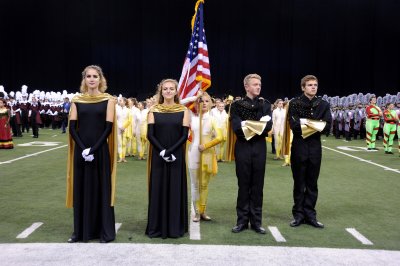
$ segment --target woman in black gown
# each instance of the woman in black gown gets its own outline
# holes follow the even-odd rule
[[[74,207],[74,232],[68,242],[72,243],[80,241],[86,242],[92,239],[99,239],[101,243],[109,242],[115,239],[114,196],[115,192],[116,158],[116,141],[114,125],[115,117],[115,101],[112,96],[103,92],[107,89],[106,81],[100,67],[96,66],[87,66],[82,73],[81,93],[72,99],[69,124],[70,137],[67,176],[67,207]]]
[[[175,238],[182,237],[188,230],[187,182],[185,156],[185,146],[188,135],[189,117],[188,109],[179,103],[179,99],[177,93],[178,84],[176,80],[170,79],[165,79],[159,85],[159,103],[151,108],[148,117],[148,139],[150,143],[149,161],[149,192],[148,221],[146,230],[146,234],[151,238],[157,237],[166,238]]]

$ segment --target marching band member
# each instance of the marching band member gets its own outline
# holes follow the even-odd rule
[[[125,158],[126,150],[126,143],[130,140],[132,135],[131,126],[131,116],[130,109],[126,107],[127,101],[126,103],[126,98],[122,97],[121,96],[118,100],[118,104],[116,108],[117,126],[118,127],[117,134],[118,152],[119,158],[118,162],[127,162]]]
[[[367,117],[366,124],[366,131],[367,135],[366,138],[367,146],[368,150],[378,150],[375,146],[376,136],[378,132],[379,128],[380,117],[382,116],[382,112],[380,108],[376,105],[376,96],[371,96],[370,100],[370,104],[366,107],[366,113]]]
[[[213,176],[217,173],[217,161],[214,146],[222,141],[222,134],[221,129],[218,125],[216,119],[210,115],[211,97],[204,91],[201,100],[196,102],[196,114],[190,111],[191,117],[190,125],[192,140],[188,149],[188,167],[191,179],[192,200],[195,208],[195,216],[192,221],[197,222],[201,220],[210,221],[211,219],[206,213],[208,193],[208,185],[211,178]]]
[[[392,150],[393,140],[396,133],[396,125],[398,122],[398,115],[397,115],[395,110],[394,109],[394,104],[390,102],[386,104],[386,109],[383,113],[384,123],[384,136],[383,143],[385,154],[393,154]]]
[[[13,139],[12,141],[10,122],[11,112],[7,107],[7,103],[5,99],[4,98],[0,98],[0,149],[13,149]]]
[[[283,107],[283,100],[278,98],[275,102],[275,103],[277,107],[273,110],[272,115],[273,126],[272,127],[272,132],[274,136],[275,155],[274,160],[280,159],[284,159],[284,156],[282,152],[282,141],[283,137],[285,120],[286,116],[286,111]]]
[[[223,161],[225,161],[225,145],[227,138],[227,131],[228,115],[226,111],[225,110],[225,104],[221,101],[216,101],[216,107],[211,110],[215,110],[212,115],[215,119],[218,127],[221,128],[222,135],[222,139],[220,143],[215,146],[216,153],[218,162]]]

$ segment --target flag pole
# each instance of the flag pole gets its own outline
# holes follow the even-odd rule
[[[202,137],[203,125],[202,121],[203,115],[203,102],[201,98],[199,105],[199,145],[202,145],[203,143],[203,135]],[[199,161],[198,175],[199,185],[198,183],[199,191],[199,202],[201,196],[202,188],[201,183],[202,185],[202,181],[203,161],[203,151],[200,152]],[[202,90],[202,81],[200,81],[199,86],[199,90]],[[199,206],[200,208],[200,203]]]

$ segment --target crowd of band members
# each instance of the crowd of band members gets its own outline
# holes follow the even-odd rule
[[[145,159],[146,149],[148,143],[146,138],[147,122],[146,120],[148,111],[157,99],[150,97],[143,101],[139,102],[134,98],[125,98],[120,95],[117,99],[121,99],[125,104],[117,106],[117,115],[118,127],[125,137],[120,138],[119,151],[119,162],[126,162],[125,156],[135,156],[140,159]],[[356,139],[366,139],[367,135],[366,126],[366,122],[368,118],[368,109],[369,103],[357,101],[353,102],[347,100],[341,101],[336,101],[337,97],[327,97],[326,95],[322,98],[331,104],[332,123],[330,131],[326,133],[327,136],[331,135],[338,139],[342,138],[346,141],[350,141]],[[275,160],[284,159],[289,166],[288,155],[281,152],[284,123],[286,116],[286,107],[289,102],[287,98],[283,99],[277,99],[272,105],[272,110],[273,128],[270,134],[271,150]],[[231,102],[241,99],[241,97],[234,97],[219,98],[212,98],[213,102],[213,107],[210,113],[216,120],[223,133],[223,139],[221,143],[216,146],[217,158],[219,162],[226,160],[226,144],[228,128],[229,107]],[[377,105],[382,112],[379,118],[379,130],[377,134],[377,139],[382,140],[384,139],[385,112],[390,104],[396,113],[397,119],[394,124],[399,125],[400,107],[400,93],[397,97],[394,95],[382,97],[377,97]],[[375,95],[368,94],[364,97],[369,99]],[[392,129],[391,133],[396,135]],[[130,110],[130,112],[123,111]]]
[[[343,137],[345,141],[350,141],[356,139],[366,139],[368,150],[378,150],[375,146],[376,140],[383,139],[384,150],[386,154],[392,154],[393,138],[394,140],[396,133],[399,138],[400,98],[400,93],[397,95],[387,95],[383,97],[377,97],[374,95],[367,95],[359,97],[354,94],[347,97],[343,97],[341,101],[334,100],[331,104],[332,121],[333,121],[330,133],[338,139]],[[377,126],[368,126],[372,121]]]
[[[70,99],[73,94],[69,95],[68,96],[64,90],[64,94],[56,93],[46,95],[44,92],[35,91],[34,93],[28,94],[25,89],[20,92],[14,93],[12,92],[4,96],[7,100],[7,105],[10,111],[10,125],[13,137],[22,137],[24,133],[29,134],[31,129],[32,138],[39,138],[39,128],[50,128],[54,130],[61,129],[61,133],[66,133],[66,129],[68,125],[68,116],[70,109]]]
[[[39,137],[39,128],[59,129],[65,134],[68,123],[68,115],[70,108],[70,100],[74,94],[69,94],[65,91],[54,93],[35,91],[29,95],[25,86],[21,91],[4,95],[10,112],[10,126],[13,137],[22,137],[23,132],[29,133],[31,128],[34,139]],[[117,100],[124,102],[117,105],[118,139],[119,146],[118,148],[119,162],[126,162],[125,157],[134,156],[141,160],[146,158],[148,142],[146,137],[147,131],[147,112],[156,101],[155,97],[149,97],[143,101],[139,101],[135,98],[126,98],[120,95]],[[368,114],[369,99],[376,95],[360,93],[342,97],[329,97],[325,94],[322,98],[331,104],[332,121],[331,130],[327,134],[346,141],[358,139],[368,139],[369,134],[366,130],[366,122],[371,114]],[[384,140],[385,152],[392,153],[392,143],[399,133],[400,93],[396,95],[377,96],[375,105],[381,110],[378,117],[379,125],[375,140]],[[231,102],[242,98],[229,96],[224,98],[212,97],[213,105],[210,114],[215,118],[222,130],[223,136],[222,142],[216,146],[218,162],[224,161],[226,156],[226,147],[229,106]],[[287,104],[290,100],[286,99],[278,99],[271,105],[273,110],[273,129],[270,133],[271,151],[275,155],[274,160],[287,159],[287,155],[282,154],[280,150]],[[385,121],[385,113],[389,107],[395,111],[395,121]],[[385,123],[393,123],[397,128],[388,132],[385,139]]]

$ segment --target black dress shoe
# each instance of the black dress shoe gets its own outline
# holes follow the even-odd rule
[[[257,233],[262,234],[266,234],[266,229],[260,226],[252,226],[251,228]]]
[[[79,241],[75,238],[72,237],[68,239],[67,242],[70,243],[75,243]]]
[[[100,239],[100,241],[98,242],[103,243],[108,243],[114,240],[115,239],[110,240],[106,240]]]
[[[237,225],[232,228],[232,232],[234,233],[238,233],[244,230],[248,229],[248,225],[246,224],[239,224]]]
[[[311,220],[308,220],[306,223],[316,228],[322,228],[320,229],[324,228],[324,224],[323,224],[319,222],[315,219]]]
[[[290,224],[291,227],[295,227],[299,226],[304,223],[304,220],[302,219],[295,219],[291,221]]]

